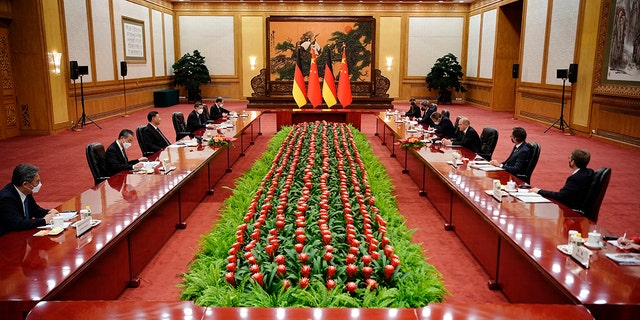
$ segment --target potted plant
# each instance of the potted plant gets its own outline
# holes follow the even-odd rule
[[[436,89],[439,91],[438,103],[451,103],[452,99],[452,93],[449,89],[455,89],[456,92],[466,92],[466,89],[462,85],[460,81],[463,77],[462,68],[458,61],[456,56],[451,53],[449,53],[437,59],[431,70],[426,77],[427,86],[429,90]]]
[[[205,64],[205,57],[202,56],[198,50],[194,50],[192,54],[187,53],[183,56],[175,63],[171,66],[174,70],[174,85],[180,86],[184,86],[187,91],[188,101],[200,101],[201,99],[199,85],[211,82],[209,71]]]

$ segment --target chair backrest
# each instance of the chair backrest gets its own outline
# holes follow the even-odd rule
[[[138,126],[136,129],[136,136],[138,144],[142,152],[143,156],[147,156],[153,154],[153,152],[149,151],[144,141],[143,135],[145,130],[146,130],[146,126]]]
[[[104,147],[100,142],[94,142],[87,145],[86,150],[86,155],[87,161],[96,185],[101,182],[109,178],[106,172],[106,153]]]
[[[597,170],[594,174],[592,182],[584,202],[583,207],[583,212],[586,217],[594,222],[597,222],[600,208],[610,180],[611,172],[611,168],[602,167]]]
[[[518,175],[518,177],[527,183],[530,183],[530,180],[533,172],[537,164],[540,154],[541,148],[539,144],[533,141],[528,143],[529,146],[531,151],[531,155],[524,174],[520,175]]]
[[[176,135],[176,141],[180,140],[181,139],[189,134],[186,129],[186,125],[184,115],[180,112],[174,112],[172,115],[172,119],[173,125]]]
[[[481,147],[479,155],[485,159],[490,160],[492,159],[492,155],[494,151],[498,141],[499,134],[497,129],[490,127],[485,127],[482,132],[480,136],[481,143]]]

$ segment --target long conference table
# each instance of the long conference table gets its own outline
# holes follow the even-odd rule
[[[75,228],[69,227],[57,236],[33,236],[38,230],[12,232],[0,237],[0,319],[22,319],[40,301],[99,300],[115,300],[125,288],[138,286],[141,271],[171,236],[177,228],[185,228],[188,216],[207,194],[211,194],[216,184],[224,174],[231,171],[233,165],[247,150],[261,133],[260,122],[261,111],[249,111],[246,116],[228,120],[232,127],[214,131],[211,135],[223,135],[236,138],[234,145],[214,148],[207,145],[191,146],[186,139],[173,144],[149,159],[168,160],[174,169],[165,174],[156,168],[153,173],[122,172],[68,200],[56,208],[60,211],[69,210],[78,211],[90,205],[93,219],[100,220],[100,224],[77,238]]]
[[[485,191],[492,189],[494,179],[500,180],[503,186],[509,180],[520,181],[505,171],[483,171],[467,165],[451,166],[453,153],[457,151],[473,161],[475,154],[465,148],[436,145],[432,144],[419,149],[403,149],[397,144],[399,140],[416,134],[407,132],[407,123],[396,121],[394,116],[382,112],[376,116],[376,135],[403,167],[403,172],[409,175],[419,188],[420,194],[428,199],[438,211],[445,223],[443,228],[455,232],[487,273],[489,289],[501,290],[512,303],[549,304],[580,304],[586,306],[594,315],[596,319],[636,319],[640,313],[640,267],[619,265],[605,256],[606,253],[623,252],[610,244],[601,249],[594,249],[587,269],[557,249],[557,245],[566,244],[569,230],[576,230],[586,237],[587,233],[594,230],[604,235],[610,234],[607,230],[567,207],[556,202],[542,203],[525,203],[509,195],[499,202]]]

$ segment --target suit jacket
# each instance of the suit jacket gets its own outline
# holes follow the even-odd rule
[[[142,142],[150,152],[154,152],[154,153],[163,149],[170,145],[169,140],[159,131],[153,125],[149,123],[145,128],[143,132],[142,138]]]
[[[553,199],[573,209],[584,210],[583,205],[584,200],[593,180],[594,172],[591,168],[582,168],[567,178],[564,186],[557,192],[545,190],[540,190],[538,193],[546,198]]]
[[[435,134],[444,138],[452,139],[455,138],[455,129],[451,121],[448,117],[443,117],[440,122],[438,126],[437,124],[435,131]]]
[[[514,149],[510,155],[502,164],[502,168],[513,175],[524,174],[527,166],[529,162],[531,156],[531,150],[527,142],[523,142],[518,149]]]
[[[412,104],[414,105],[410,105],[410,109],[405,113],[405,116],[409,117],[420,118],[422,114],[420,107],[416,106],[418,105]]]
[[[435,124],[431,119],[430,117],[433,112],[435,112],[435,108],[429,107],[424,112],[419,122],[420,123],[425,124],[434,128]]]
[[[116,140],[106,149],[106,169],[109,176],[112,176],[122,171],[129,170],[133,170],[133,165],[140,162],[136,159],[129,161],[126,155],[126,150],[124,156]]]
[[[461,133],[459,137],[451,141],[453,145],[458,145],[465,147],[475,153],[479,153],[481,145],[481,141],[477,132],[473,127],[469,126],[467,129],[466,133]]]
[[[223,113],[227,113],[227,114],[231,113],[226,109],[217,105],[215,102],[211,107],[210,110],[209,114],[210,120],[216,120],[223,117]]]
[[[19,194],[13,184],[9,183],[0,191],[0,236],[12,231],[16,231],[27,230],[46,225],[46,221],[43,218],[49,211],[40,207],[35,201],[32,195],[27,195],[28,208],[30,219],[27,219],[24,213],[24,206]]]
[[[206,128],[206,118],[203,112],[203,114],[198,114],[194,109],[188,116],[187,121],[187,125],[186,130],[189,132],[193,133],[198,130],[204,128]]]

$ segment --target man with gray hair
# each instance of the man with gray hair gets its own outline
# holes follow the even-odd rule
[[[482,144],[478,134],[474,128],[470,126],[470,121],[467,117],[462,117],[458,124],[459,132],[459,136],[451,140],[447,139],[443,139],[443,143],[446,145],[459,145],[464,147],[470,150],[475,153],[478,153]]]
[[[12,176],[11,183],[7,184],[0,192],[0,236],[12,231],[19,231],[31,229],[49,224],[58,211],[54,209],[47,210],[39,206],[35,201],[33,194],[38,192],[42,185],[39,173],[39,168],[30,164],[20,164],[14,168]]]
[[[231,112],[223,107],[224,103],[223,102],[223,98],[221,97],[217,97],[214,104],[211,107],[209,114],[210,120],[214,120],[214,121],[223,117],[229,114]]]
[[[431,104],[430,105],[429,100],[424,100],[420,102],[421,106],[422,116],[418,123],[426,124],[430,127],[435,127],[435,124],[431,118],[431,114],[437,111],[437,106],[435,104]]]

